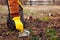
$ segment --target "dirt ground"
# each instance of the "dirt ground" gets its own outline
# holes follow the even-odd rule
[[[16,31],[10,31],[12,30],[8,29],[7,24],[7,20],[6,22],[7,18],[8,10],[7,13],[5,12],[6,13],[2,12],[4,13],[0,12],[0,40],[38,40],[36,39],[31,39],[34,37],[38,37],[39,40],[50,40],[47,38],[51,38],[47,36],[47,34],[46,29],[49,28],[54,28],[57,32],[56,33],[56,37],[57,35],[58,39],[51,39],[54,40],[60,40],[60,17],[59,19],[60,15],[60,6],[31,6],[33,7],[27,6],[29,7],[25,6],[24,9],[24,15],[25,27],[24,25],[25,29],[26,29],[30,31],[31,33],[32,34],[28,37],[24,37],[20,38],[18,36],[18,31],[14,30]],[[4,10],[5,10],[5,9],[4,8]],[[1,9],[1,11],[2,11],[2,10]],[[52,15],[49,15],[50,14]],[[12,26],[12,25],[11,24],[11,26]]]

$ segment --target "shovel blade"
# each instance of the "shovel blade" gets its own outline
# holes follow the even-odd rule
[[[26,37],[30,35],[30,32],[26,30],[24,30],[22,34],[20,31],[18,37]]]

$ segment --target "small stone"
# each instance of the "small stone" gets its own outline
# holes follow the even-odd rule
[[[50,16],[53,14],[49,13],[49,17]]]

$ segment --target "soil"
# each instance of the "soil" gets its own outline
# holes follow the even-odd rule
[[[57,35],[60,39],[60,30],[59,32],[60,28],[60,19],[53,20],[45,21],[40,21],[36,19],[32,18],[28,18],[30,19],[25,19],[25,27],[24,25],[25,29],[28,29],[30,27],[34,34],[34,36],[36,36],[42,39],[43,40],[47,40],[46,29],[46,28],[50,27],[55,28],[57,32]],[[0,40],[31,40],[32,36],[31,34],[29,37],[25,37],[19,38],[18,35],[18,31],[14,30],[16,31],[12,31],[9,29],[8,29],[5,19],[6,21],[7,15],[2,15],[1,13],[0,17],[1,15],[0,21],[1,19],[0,24]],[[2,23],[2,19],[4,19],[3,21]]]

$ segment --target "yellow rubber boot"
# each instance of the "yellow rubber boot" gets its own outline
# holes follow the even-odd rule
[[[14,17],[13,19],[15,23],[16,29],[20,31],[18,35],[18,37],[25,37],[30,35],[30,32],[28,30],[24,30],[23,28],[23,24],[20,19],[20,17]]]
[[[20,19],[20,17],[14,17],[13,19],[15,23],[16,29],[17,30],[21,31],[22,34],[23,30],[23,24]]]

